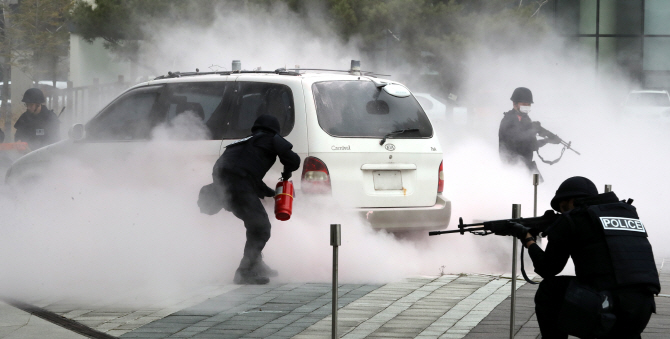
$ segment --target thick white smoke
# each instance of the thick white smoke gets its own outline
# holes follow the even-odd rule
[[[661,258],[669,254],[662,244],[670,237],[670,233],[663,226],[663,202],[670,183],[664,175],[670,168],[670,162],[662,153],[670,144],[662,121],[632,119],[621,115],[622,105],[629,90],[641,86],[602,62],[596,71],[594,57],[571,48],[558,37],[539,42],[533,49],[519,50],[511,46],[507,51],[479,49],[469,57],[469,85],[467,94],[475,104],[479,100],[486,103],[481,110],[483,114],[474,117],[481,127],[477,132],[490,150],[497,147],[497,129],[503,113],[513,106],[509,98],[514,88],[523,86],[532,89],[535,102],[532,106],[531,119],[543,122],[542,126],[557,134],[580,152],[581,156],[567,150],[559,163],[552,165],[543,164],[538,157],[534,157],[545,180],[538,188],[538,213],[550,208],[548,203],[562,181],[572,176],[584,176],[592,180],[602,193],[606,184],[611,184],[620,199],[634,198],[641,218],[647,227],[656,256]],[[501,173],[494,170],[490,186],[509,187],[510,193],[520,190],[532,197],[531,178],[526,178],[521,186],[507,186],[508,178],[494,173]],[[549,144],[539,150],[546,160],[552,160],[560,156],[561,146]],[[522,216],[532,216],[532,204],[523,204]],[[479,158],[477,146],[469,152]],[[489,97],[476,96],[483,93],[493,95]],[[502,200],[511,203],[511,199],[500,196]],[[458,147],[469,147],[459,143]]]
[[[354,41],[344,46],[333,32],[329,32],[326,24],[310,25],[309,20],[323,20],[318,11],[313,11],[305,18],[300,17],[281,4],[277,4],[272,11],[258,10],[232,11],[227,7],[220,7],[217,11],[217,20],[207,29],[182,23],[178,24],[161,22],[148,24],[148,29],[159,32],[158,37],[154,42],[144,46],[142,60],[164,74],[168,71],[194,72],[197,67],[201,72],[214,71],[231,71],[231,60],[241,60],[242,70],[257,70],[272,71],[278,68],[293,68],[297,65],[306,68],[339,69],[349,69],[351,59],[360,59],[361,53],[356,49]],[[323,32],[314,30],[315,27],[322,27]]]
[[[4,219],[0,227],[0,290],[8,296],[37,298],[49,296],[146,303],[169,300],[202,285],[230,283],[241,256],[246,233],[241,222],[225,210],[212,217],[199,213],[196,203],[198,189],[211,181],[212,159],[188,157],[189,141],[174,141],[199,137],[204,130],[185,115],[182,121],[155,129],[153,142],[138,145],[129,155],[102,154],[90,159],[63,159],[50,168],[41,184],[30,187],[2,187],[0,214]],[[512,204],[522,203],[522,216],[532,216],[533,190],[531,178],[523,168],[502,166],[497,155],[497,129],[503,112],[511,108],[509,97],[515,87],[524,86],[533,90],[535,102],[531,117],[572,144],[582,155],[566,151],[562,161],[552,166],[538,164],[546,182],[539,186],[539,213],[543,213],[560,182],[575,174],[591,178],[599,189],[610,183],[621,199],[632,197],[648,230],[658,257],[668,255],[662,245],[669,235],[663,226],[662,205],[668,188],[668,164],[663,154],[669,142],[658,123],[621,123],[614,114],[626,91],[632,86],[623,76],[601,74],[596,78],[590,58],[566,47],[557,37],[538,43],[535,50],[477,50],[465,62],[469,72],[466,93],[459,94],[470,99],[468,125],[452,125],[437,130],[444,145],[445,195],[452,201],[452,229],[462,216],[465,221],[510,218]],[[264,252],[266,262],[281,272],[273,282],[306,281],[330,281],[332,248],[329,244],[329,224],[342,223],[342,246],[340,250],[340,282],[386,282],[417,274],[461,273],[505,273],[510,271],[512,238],[457,235],[399,237],[369,229],[353,214],[339,207],[338,201],[297,195],[292,220],[283,223],[273,219],[272,236]],[[161,34],[155,44],[146,49],[144,57],[161,70],[184,71],[221,66],[226,70],[232,59],[242,60],[243,69],[289,67],[346,68],[350,59],[358,59],[359,53],[352,45],[342,46],[332,33],[328,39],[310,32],[307,25],[287,10],[279,7],[275,14],[219,12],[219,20],[208,30],[192,28],[184,24],[152,25]],[[548,158],[558,157],[561,148],[552,144],[540,150]],[[270,215],[272,200],[265,200]]]

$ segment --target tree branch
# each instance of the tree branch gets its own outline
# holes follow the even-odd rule
[[[548,0],[545,0],[541,3],[538,1],[535,2],[538,3],[538,7],[536,11],[529,17],[531,17],[535,16],[540,10],[543,5],[547,3]]]

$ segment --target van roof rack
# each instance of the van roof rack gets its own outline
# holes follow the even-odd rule
[[[294,71],[317,71],[338,72],[357,75],[356,74],[356,73],[360,73],[360,75],[365,76],[370,76],[374,77],[381,76],[385,76],[387,77],[392,75],[381,74],[375,73],[371,71],[363,71],[341,70],[326,69],[308,68],[291,68],[283,69],[283,68],[279,70]]]
[[[153,79],[155,80],[184,77],[187,76],[210,75],[221,75],[225,76],[233,74],[274,74],[285,75],[298,76],[301,74],[297,72],[288,71],[282,68],[272,71],[221,71],[203,72],[199,72],[197,69],[196,72],[173,72],[169,71],[167,75],[159,76]]]
[[[234,74],[274,74],[295,76],[299,76],[301,75],[300,71],[319,71],[334,72],[352,74],[352,70],[336,70],[328,69],[306,68],[279,68],[273,71],[262,71],[258,70],[246,71],[222,71],[200,72],[197,68],[195,72],[173,72],[169,71],[167,75],[159,76],[153,79],[155,80],[184,77],[188,76],[209,75],[219,75],[226,76]],[[369,71],[354,71],[353,74],[358,73],[362,76],[370,76],[372,77],[383,76],[387,77],[391,75],[379,74]]]

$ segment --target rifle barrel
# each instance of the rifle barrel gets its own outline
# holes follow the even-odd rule
[[[453,233],[460,233],[478,231],[483,231],[486,229],[483,227],[479,227],[475,228],[466,228],[455,230],[437,231],[433,231],[429,232],[429,236],[444,234]],[[476,225],[481,225],[479,224],[473,224]],[[469,226],[467,225],[462,225],[465,226]]]
[[[571,147],[571,142],[566,143],[565,141],[561,140],[561,143],[568,149],[574,152],[579,155],[581,155],[580,153]]]
[[[558,138],[558,139],[562,145],[579,155],[581,155],[578,151],[574,150],[571,146],[571,142],[566,142],[557,135],[543,127],[539,127],[538,135],[539,135],[546,138]]]

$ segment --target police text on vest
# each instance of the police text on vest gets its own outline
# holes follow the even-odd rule
[[[627,218],[615,217],[600,217],[600,220],[604,229],[607,230],[620,230],[627,231],[646,232],[645,228],[642,222],[638,219]]]

